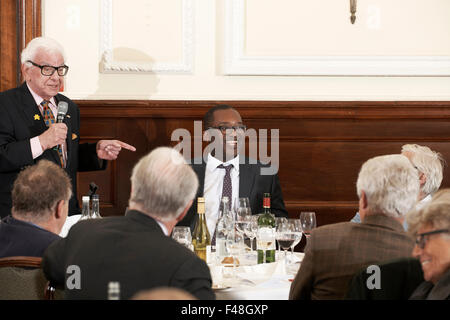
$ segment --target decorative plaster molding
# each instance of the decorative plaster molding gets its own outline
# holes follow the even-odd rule
[[[375,56],[251,56],[245,54],[245,0],[226,0],[225,52],[224,71],[225,75],[290,75],[313,76],[450,76],[450,56],[387,56],[383,57]]]
[[[112,40],[113,26],[112,18],[113,14],[113,0],[101,0],[101,14],[100,49],[101,62],[100,64],[102,73],[143,73],[147,72],[152,73],[193,73],[194,33],[194,0],[182,0],[182,61],[170,63],[152,63],[118,62],[114,61],[113,54]]]

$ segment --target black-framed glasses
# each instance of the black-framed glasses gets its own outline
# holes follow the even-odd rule
[[[67,65],[57,66],[43,65],[39,65],[30,60],[26,61],[32,64],[32,65],[37,67],[41,69],[41,74],[45,76],[52,76],[56,70],[59,76],[65,76],[67,73],[69,68]]]
[[[217,129],[221,131],[224,135],[227,131],[228,130],[233,130],[237,132],[245,132],[247,128],[245,125],[239,125],[235,126],[213,126],[208,128],[211,129]]]
[[[428,241],[428,236],[436,234],[445,233],[446,233],[450,232],[450,230],[448,229],[440,229],[432,231],[431,231],[419,234],[416,237],[415,243],[419,248],[424,249],[427,241]]]

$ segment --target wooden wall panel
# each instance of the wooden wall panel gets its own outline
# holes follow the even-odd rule
[[[280,129],[280,162],[279,175],[287,208],[291,217],[297,217],[301,211],[316,210],[319,225],[349,220],[357,210],[356,179],[362,163],[373,156],[399,152],[404,143],[416,143],[427,145],[443,154],[446,159],[450,159],[450,102],[316,102],[221,101],[77,101],[81,109],[82,125],[82,140],[89,141],[102,138],[109,139],[114,137],[135,145],[138,149],[135,153],[123,151],[118,159],[104,173],[81,173],[79,182],[81,191],[86,192],[89,181],[95,181],[101,188],[105,215],[122,215],[126,207],[130,188],[129,178],[133,166],[140,158],[157,146],[166,145],[174,146],[177,142],[170,141],[171,132],[178,128],[186,128],[193,136],[194,120],[200,120],[205,112],[214,104],[227,103],[239,110],[247,126],[256,129]],[[443,182],[443,187],[450,187],[450,181],[446,175]]]
[[[21,83],[20,64],[20,54],[22,50],[30,40],[41,35],[41,0],[1,0],[0,5],[0,91],[2,91],[16,87]]]

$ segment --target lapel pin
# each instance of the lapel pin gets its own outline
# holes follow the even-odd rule
[[[40,116],[37,114],[34,115],[34,120],[40,120]]]

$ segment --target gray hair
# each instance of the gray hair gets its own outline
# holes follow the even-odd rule
[[[197,191],[199,182],[197,176],[193,170],[186,162],[182,155],[174,149],[166,147],[160,147],[155,149],[139,161],[133,169],[131,179],[132,189],[129,202],[141,205],[145,212],[163,221],[170,221],[176,219],[191,200],[193,200]]]
[[[441,154],[437,152],[433,151],[428,147],[415,144],[407,144],[402,146],[401,152],[407,152],[411,154],[410,160],[415,167],[422,173],[426,176],[426,182],[422,188],[422,192],[427,195],[431,195],[435,193],[439,188],[441,184],[443,177],[443,169],[445,162]]]
[[[430,226],[433,228],[446,229],[450,229],[450,189],[442,189],[436,193],[431,202],[426,205],[422,208],[418,210],[414,210],[408,213],[406,217],[408,225],[408,231],[413,234],[416,234],[419,229],[424,226]],[[450,237],[447,233],[446,237],[450,239]]]
[[[360,198],[363,190],[368,202],[369,214],[383,214],[395,218],[401,218],[415,205],[419,191],[420,185],[417,170],[415,170],[410,161],[405,156],[396,154],[397,155],[388,155],[375,157],[370,159],[363,164],[360,170],[357,181],[357,193]]]
[[[29,65],[31,63],[27,63],[28,60],[34,60],[36,54],[37,54],[38,50],[42,50],[46,52],[55,53],[60,53],[63,57],[64,61],[66,61],[66,57],[65,54],[64,49],[60,43],[55,40],[51,38],[45,37],[37,37],[32,39],[22,51],[21,56],[21,63]]]

